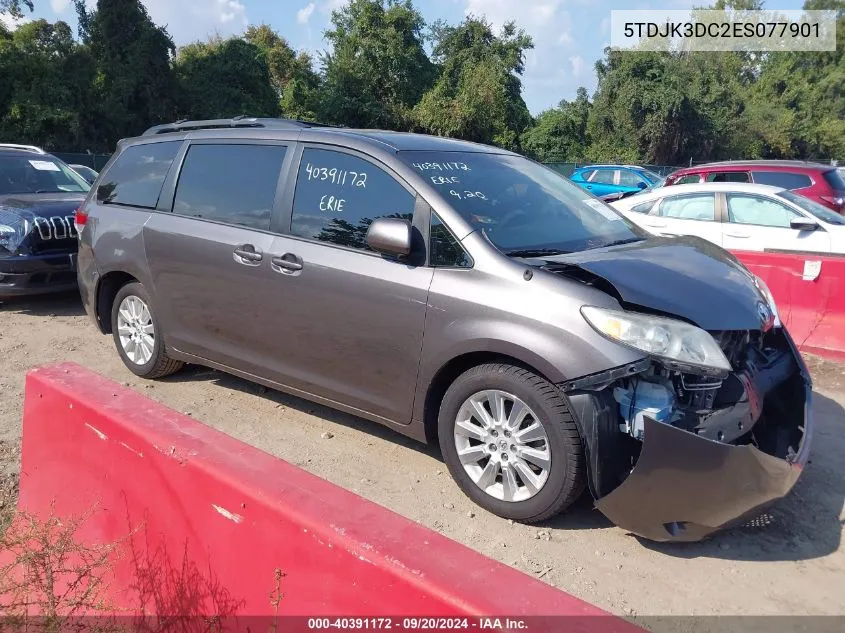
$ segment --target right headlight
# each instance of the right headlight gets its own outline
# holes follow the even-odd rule
[[[611,340],[658,357],[685,365],[727,371],[731,371],[731,366],[715,339],[706,331],[682,321],[640,313],[614,310],[589,306],[583,306],[581,312],[587,322],[602,335]]]

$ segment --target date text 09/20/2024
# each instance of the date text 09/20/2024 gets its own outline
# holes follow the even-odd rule
[[[457,631],[466,630],[499,631],[515,630],[528,631],[529,626],[525,619],[500,617],[405,617],[401,618],[383,617],[330,617],[326,618],[309,618],[307,622],[307,631],[348,630],[391,630],[403,632],[418,631]]]

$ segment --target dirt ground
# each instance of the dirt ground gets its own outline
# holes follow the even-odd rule
[[[456,540],[597,605],[637,621],[647,615],[703,615],[714,614],[771,615],[845,614],[845,550],[842,546],[845,488],[845,366],[810,358],[817,391],[813,407],[817,421],[812,461],[792,494],[772,510],[758,526],[722,533],[701,544],[660,545],[642,541],[611,525],[584,499],[567,513],[542,526],[531,527],[510,523],[487,513],[470,502],[453,483],[436,450],[416,444],[383,427],[207,369],[190,368],[166,380],[152,383],[138,379],[123,367],[109,337],[100,335],[88,320],[76,296],[68,295],[15,301],[0,305],[0,503],[13,503],[15,474],[18,468],[21,413],[25,371],[33,365],[69,360],[93,369],[235,437],[312,472]]]

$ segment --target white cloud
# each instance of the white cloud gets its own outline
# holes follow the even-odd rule
[[[583,57],[579,55],[575,55],[568,58],[572,67],[572,72],[575,77],[580,77],[586,68],[586,62]]]
[[[611,21],[609,17],[604,17],[606,18],[603,18],[600,24],[600,31],[603,35],[609,32],[610,26]]]
[[[329,15],[334,11],[339,9],[348,4],[349,0],[327,0],[320,4],[319,9],[321,13]]]
[[[71,4],[71,0],[50,0],[50,5],[53,11],[58,14],[63,12]]]
[[[9,30],[15,30],[19,26],[29,21],[29,18],[25,17],[21,18],[14,18],[11,14],[7,13],[0,13],[0,22],[3,26]]]
[[[156,0],[142,0],[154,22],[159,25],[166,27],[178,46],[197,40],[202,40],[215,33],[225,36],[241,33],[249,23],[245,4],[239,0]]]
[[[297,11],[297,22],[303,25],[308,24],[313,13],[316,7],[316,3],[312,2]]]

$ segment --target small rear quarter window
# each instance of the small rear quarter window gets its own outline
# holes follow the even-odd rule
[[[117,204],[152,209],[156,207],[166,177],[176,155],[182,145],[182,141],[157,142],[130,146],[123,151],[104,175],[97,189],[97,202],[104,204]]]

